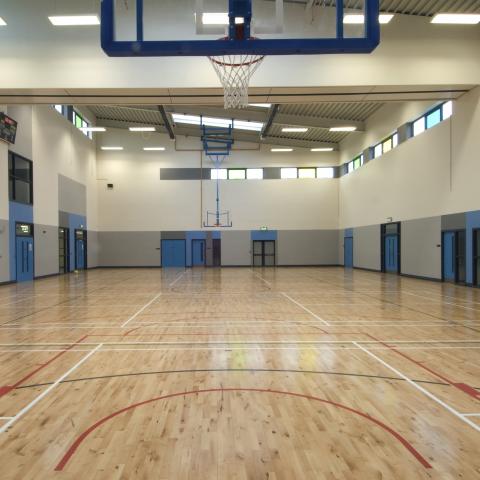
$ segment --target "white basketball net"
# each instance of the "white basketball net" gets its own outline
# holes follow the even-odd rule
[[[251,78],[264,59],[263,55],[244,54],[240,55],[231,55],[211,56],[209,59],[219,78],[224,89],[224,103],[225,109],[236,108],[243,108],[248,106],[248,93],[249,83]]]

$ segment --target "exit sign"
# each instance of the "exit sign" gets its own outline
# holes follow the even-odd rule
[[[263,231],[268,231],[268,227],[264,226],[265,227],[261,227],[260,230]]]

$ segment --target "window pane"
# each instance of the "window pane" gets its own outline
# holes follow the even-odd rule
[[[63,106],[61,105],[54,105],[55,110],[56,110],[58,113],[63,114]]]
[[[375,146],[374,151],[374,158],[376,158],[382,155],[383,151],[382,148],[382,144],[379,144]]]
[[[81,116],[77,114],[75,116],[75,126],[78,128],[82,128],[83,120]]]
[[[360,158],[360,165],[363,165],[364,163],[364,156],[362,153],[359,158]]]
[[[9,200],[13,201],[14,199],[14,191],[13,193],[14,187],[14,181],[11,177],[9,180]]]
[[[383,153],[387,153],[388,152],[393,148],[392,145],[392,138],[387,139],[389,140],[384,141],[382,146],[383,148]]]
[[[28,181],[31,179],[31,163],[21,157],[15,156],[14,165],[14,176],[23,180]]]
[[[445,120],[451,117],[453,113],[453,102],[451,101],[449,101],[442,105],[443,120]]]
[[[413,127],[413,136],[416,136],[420,134],[425,131],[425,117],[421,117],[421,118],[414,122]]]
[[[263,179],[263,169],[247,169],[247,179]]]
[[[213,180],[220,179],[222,180],[227,179],[227,169],[211,169],[211,179]]]
[[[246,178],[246,173],[244,169],[231,169],[233,170],[228,170],[228,179],[235,180],[242,180]]]
[[[334,168],[330,167],[326,167],[328,168],[317,168],[317,178],[334,178]]]
[[[297,178],[297,168],[281,168],[281,178],[284,179],[290,179]]]
[[[392,138],[393,149],[394,147],[395,149],[398,145],[398,133],[395,133]]]
[[[15,180],[15,201],[22,203],[30,204],[31,203],[30,192],[30,183],[25,182],[20,180]]]
[[[84,119],[82,122],[82,128],[88,128],[88,124]]]
[[[298,177],[301,178],[316,178],[316,173],[315,168],[301,168],[299,169],[298,170]]]
[[[354,171],[354,162],[352,161],[348,163],[348,173],[350,173]]]
[[[398,234],[398,224],[396,223],[390,223],[385,226],[385,233],[390,234]]]
[[[353,161],[354,163],[354,170],[355,170],[361,166],[360,163],[360,158],[358,157]]]
[[[438,109],[426,116],[427,125],[427,129],[428,129],[436,125],[441,122],[441,111],[442,110]]]

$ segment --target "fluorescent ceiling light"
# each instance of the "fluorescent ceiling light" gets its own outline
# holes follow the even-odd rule
[[[215,12],[207,13],[207,12],[202,14],[202,23],[205,25],[229,25],[229,16],[227,12]],[[242,17],[235,17],[235,24],[244,24],[244,18]]]
[[[292,152],[293,150],[293,148],[273,148],[272,147],[271,152]]]
[[[343,127],[334,127],[330,128],[330,131],[333,132],[352,132],[356,130],[358,128],[354,126],[345,126]]]
[[[107,128],[103,127],[83,127],[79,129],[83,132],[105,132]]]
[[[271,106],[271,104],[269,103],[253,103],[248,105],[260,108],[270,108]]]
[[[480,23],[480,14],[463,14],[437,13],[433,18],[430,23],[439,24],[455,24],[474,25]]]
[[[156,131],[155,127],[129,127],[129,130],[132,132],[152,132]]]
[[[330,152],[334,150],[333,147],[326,147],[324,148],[313,148],[312,147],[311,152]]]
[[[100,25],[100,21],[97,15],[70,15],[68,16],[50,16],[48,17],[51,23],[56,26],[79,26]]]
[[[286,128],[282,128],[282,132],[299,133],[304,133],[308,131],[308,128],[302,127],[284,127]]]
[[[144,147],[143,150],[146,151],[165,151],[165,147]]]
[[[0,26],[6,26],[7,24],[5,20],[1,17],[0,18]]]
[[[344,16],[343,23],[346,24],[363,24],[364,22],[364,15],[362,14],[347,14]],[[387,24],[391,21],[394,16],[393,14],[388,14],[384,13],[379,15],[379,23],[382,24]]]
[[[234,129],[254,131],[261,131],[263,127],[263,123],[259,122],[252,122],[212,117],[202,117],[194,115],[174,114],[172,116],[174,123],[181,124],[202,125],[226,128],[233,127]]]
[[[124,149],[123,147],[115,146],[103,146],[102,145],[101,150],[108,151],[120,151]]]

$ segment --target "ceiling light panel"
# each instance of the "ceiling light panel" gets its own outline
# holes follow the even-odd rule
[[[50,16],[48,17],[53,26],[85,26],[100,25],[100,21],[97,15],[70,15],[68,16]]]
[[[446,24],[469,25],[475,25],[480,23],[480,14],[461,14],[441,13],[437,13],[433,18],[430,23],[437,24]]]
[[[308,128],[304,127],[284,127],[286,128],[282,128],[282,132],[291,133],[303,133],[308,132]]]

